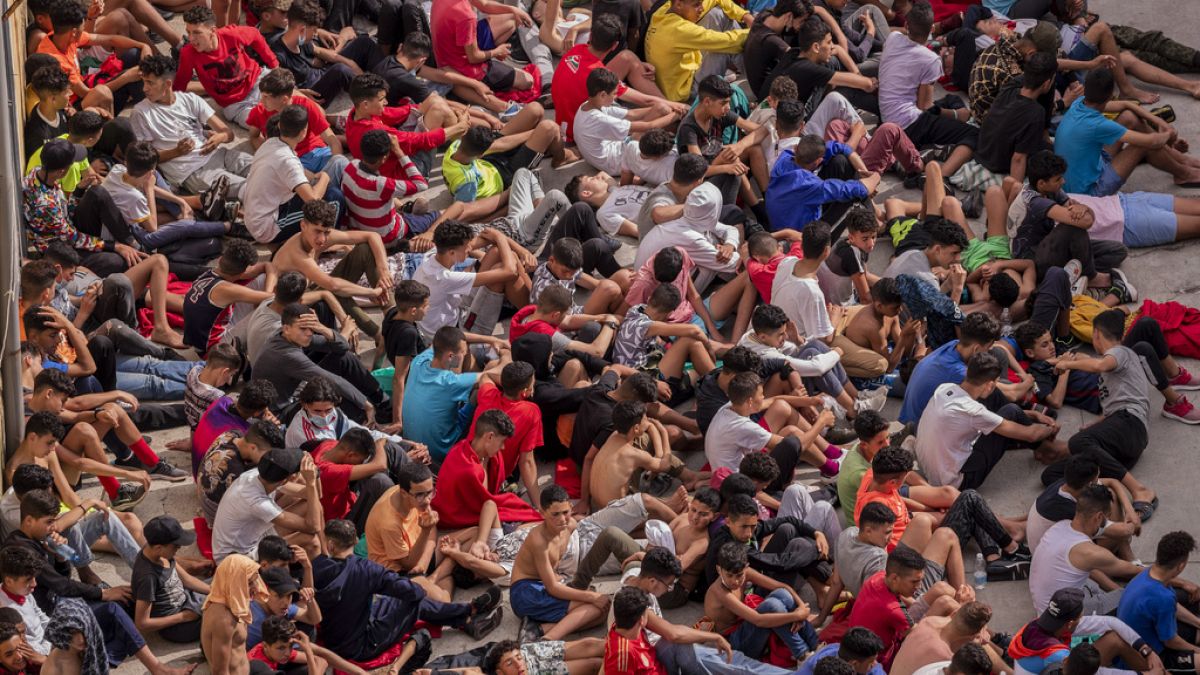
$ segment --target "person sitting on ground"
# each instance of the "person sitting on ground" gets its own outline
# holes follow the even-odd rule
[[[219,343],[235,321],[235,314],[241,305],[242,312],[272,298],[275,279],[275,269],[272,263],[258,263],[258,253],[253,244],[243,239],[227,239],[224,243],[221,255],[212,269],[207,270],[194,281],[184,298],[182,312],[184,319],[183,342],[203,356],[210,348]]]
[[[961,252],[970,244],[960,225],[941,215],[932,214],[922,224],[922,230],[929,237],[924,247],[911,248],[894,257],[881,276],[887,278],[895,278],[901,275],[910,275],[932,286],[953,300],[959,300],[967,275],[961,264]]]
[[[353,161],[346,168],[340,185],[345,200],[350,229],[377,233],[388,248],[396,249],[409,237],[427,232],[435,219],[407,213],[396,207],[397,200],[428,189],[428,183],[414,163],[403,152],[396,141],[383,130],[375,129],[364,134],[359,144],[362,159]],[[394,156],[401,163],[405,176],[401,180],[380,174],[384,160]]]
[[[368,558],[397,573],[406,574],[434,598],[446,601],[449,596],[443,589],[435,585],[427,572],[433,562],[438,540],[438,512],[430,507],[435,494],[433,475],[427,465],[413,462],[400,466],[395,477],[396,484],[381,495],[368,515],[364,529]]]
[[[428,110],[437,112],[441,108],[457,111],[461,105],[447,101],[444,97],[450,94],[472,106],[468,111],[469,115],[480,122],[495,125],[500,117],[508,124],[522,111],[522,105],[498,98],[490,88],[480,80],[467,77],[452,69],[438,68],[432,56],[433,46],[429,33],[416,30],[394,37],[402,37],[404,41],[394,46],[394,52],[376,63],[370,71],[383,77],[387,85],[387,103],[394,106],[407,99],[419,104],[429,103]],[[393,46],[385,44],[382,37],[379,45],[390,52]],[[441,123],[432,123],[431,127],[441,127]],[[382,34],[384,22],[380,22]],[[479,112],[480,106],[487,112]]]
[[[213,526],[220,501],[226,492],[242,474],[255,467],[275,447],[284,448],[284,435],[276,424],[262,419],[251,422],[248,429],[227,432],[217,437],[203,457],[196,473],[196,481],[201,493],[201,509],[209,528]]]
[[[476,403],[472,426],[467,433],[468,438],[474,436],[474,424],[488,410],[501,410],[514,422],[514,432],[505,442],[500,455],[502,465],[511,471],[515,469],[519,475],[531,502],[538,503],[538,474],[533,451],[543,445],[541,412],[537,405],[528,400],[534,389],[534,370],[532,365],[524,362],[510,362],[500,370],[498,383],[490,378],[481,380],[476,396]]]
[[[625,144],[620,162],[621,166],[620,183],[626,185],[637,183],[656,187],[671,180],[674,165],[679,155],[670,132],[664,129],[652,129],[643,134],[636,144]]]
[[[851,627],[841,638],[840,642],[827,644],[818,649],[803,663],[797,675],[812,675],[821,662],[831,657],[840,659],[851,665],[856,675],[883,675],[883,670],[878,661],[883,649],[882,641],[869,630],[859,627]]]
[[[746,293],[748,275],[740,274],[713,293],[706,300],[702,298],[692,278],[695,265],[685,251],[681,247],[673,246],[658,251],[637,271],[626,295],[624,304],[626,313],[628,307],[645,303],[658,285],[671,284],[679,290],[683,300],[670,316],[672,323],[692,323],[703,327],[709,336],[719,336],[723,333],[715,322],[732,318],[736,324],[741,318],[740,306]]]
[[[630,308],[615,337],[612,350],[613,363],[637,369],[646,368],[652,354],[663,350],[667,353],[649,370],[656,371],[658,379],[666,383],[670,390],[669,403],[673,405],[689,397],[693,384],[693,375],[684,368],[690,362],[696,375],[703,377],[715,367],[714,359],[726,350],[724,346],[709,339],[702,329],[694,324],[675,324],[669,322],[670,313],[676,309],[683,298],[675,286],[664,284],[655,289],[645,304]],[[671,349],[665,351],[669,339]]]
[[[794,59],[777,67],[769,77],[789,76],[798,86],[798,101],[806,103],[810,110],[814,110],[828,91],[838,93],[847,99],[856,109],[875,114],[879,114],[879,102],[875,93],[879,85],[879,80],[862,74],[852,60],[839,60],[836,67],[829,64],[835,56],[834,38],[829,26],[818,16],[809,16],[800,26],[796,33]]]
[[[905,306],[896,279],[880,278],[871,287],[870,303],[855,312],[846,324],[841,336],[836,337],[833,346],[844,349],[844,343],[849,342],[864,350],[872,351],[878,358],[872,369],[864,372],[871,374],[885,375],[894,371],[907,359],[921,359],[925,354],[924,335],[925,325],[923,321],[912,319],[901,324],[898,318]]]
[[[76,102],[80,110],[94,108],[104,111],[109,118],[119,114],[131,99],[136,100],[137,78],[139,74],[137,59],[155,53],[154,47],[122,35],[105,35],[84,31],[84,25],[88,19],[88,9],[80,3],[55,3],[49,12],[52,31],[44,36],[37,45],[36,52],[51,55],[68,75],[72,101]],[[120,72],[113,76],[104,78],[91,76],[84,78],[78,58],[78,49],[92,46],[108,50],[118,59]]]
[[[1015,78],[997,91],[989,107],[995,114],[988,113],[981,115],[977,110],[975,116],[980,125],[980,136],[976,160],[993,173],[1007,173],[1018,182],[1025,180],[1027,160],[1035,153],[1046,148],[1045,132],[1047,125],[1046,111],[1040,101],[1053,89],[1058,66],[1053,54],[1035,52],[1026,58],[1020,78]]]
[[[712,184],[702,183],[689,191],[676,217],[657,224],[641,241],[634,262],[635,270],[643,267],[652,255],[663,248],[675,246],[684,251],[699,269],[696,280],[697,289],[703,292],[717,275],[731,277],[736,275],[741,257],[739,250],[741,239],[736,227],[721,222],[723,199],[718,188]]]
[[[429,20],[431,29],[434,55],[440,67],[451,69],[471,79],[481,81],[493,91],[508,92],[530,91],[534,84],[532,76],[524,70],[516,70],[504,62],[510,54],[509,39],[519,26],[532,26],[532,20],[524,10],[488,0],[451,0],[431,9]],[[477,19],[476,8],[487,16],[483,19]],[[544,89],[550,82],[542,82]]]
[[[221,106],[224,118],[245,128],[250,111],[259,102],[260,94],[257,84],[265,74],[260,62],[270,69],[278,67],[279,62],[261,33],[249,26],[217,26],[215,15],[211,9],[201,6],[186,10],[183,18],[188,40],[179,53],[179,66],[174,78],[173,88],[179,92],[189,91],[193,73],[198,77],[199,88]]]
[[[249,662],[246,651],[246,644],[248,627],[252,620],[251,605],[254,597],[267,592],[260,576],[258,563],[245,555],[233,554],[218,564],[210,586],[210,593],[202,608],[201,639],[202,650],[211,669],[216,672],[233,672],[236,668],[243,672],[249,672]]]
[[[660,473],[681,480],[686,487],[704,478],[690,470],[671,452],[665,429],[659,421],[646,418],[645,405],[636,400],[619,402],[613,410],[613,433],[598,451],[593,461],[606,468],[603,472],[591,471],[589,496],[592,508],[600,508],[629,494],[631,487],[637,488],[641,479],[651,479]],[[674,513],[682,510],[686,488],[681,487],[668,503]],[[644,449],[638,445],[645,434],[651,439]]]
[[[98,143],[106,124],[104,118],[94,111],[86,110],[71,116],[64,128],[56,128],[47,132],[47,137],[36,141],[36,146],[30,155],[25,166],[26,175],[41,163],[41,148],[45,141],[55,138],[65,139],[76,145],[81,145],[90,150]],[[96,184],[104,178],[103,171],[106,165],[100,162],[94,167],[89,157],[85,158],[71,165],[59,183],[68,195],[81,187],[85,188]],[[65,130],[66,134],[58,133]]]
[[[34,108],[35,114],[31,111],[23,129],[23,137],[25,152],[25,160],[32,163],[33,155],[46,141],[60,137],[68,130],[68,118],[65,110],[70,104],[70,99],[73,95],[67,72],[55,61],[50,65],[40,67],[33,71],[26,71],[29,90],[38,97]],[[96,113],[91,113],[95,118],[103,124],[103,119]],[[30,165],[26,173],[33,169]]]
[[[270,616],[264,621],[261,630],[263,640],[248,650],[247,655],[252,663],[264,663],[271,667],[302,666],[312,668],[314,672],[332,667],[349,675],[366,675],[367,671],[342,658],[324,647],[313,644],[307,635],[285,616]],[[252,672],[257,667],[252,666]],[[298,649],[292,645],[299,645]]]
[[[952,660],[957,652],[966,644],[977,644],[982,646],[996,671],[1002,671],[1005,667],[1002,654],[990,640],[990,633],[987,626],[993,615],[991,607],[983,602],[972,601],[962,604],[951,616],[928,616],[917,623],[905,637],[892,663],[890,672],[899,675],[913,675],[929,664]]]
[[[1186,670],[1193,667],[1197,651],[1195,603],[1190,600],[1195,585],[1178,579],[1197,544],[1191,534],[1183,531],[1174,531],[1163,536],[1157,544],[1155,561],[1129,583],[1118,607],[1116,617],[1136,632],[1146,644],[1130,643],[1147,658],[1144,647],[1149,647],[1161,659],[1164,668],[1170,671]]]
[[[596,168],[613,176],[620,176],[625,146],[639,139],[645,132],[670,126],[680,118],[679,113],[662,106],[629,110],[615,105],[619,90],[620,81],[614,72],[605,68],[595,68],[588,74],[586,82],[588,97],[579,107],[573,122],[574,138],[583,159]],[[627,236],[632,236],[633,232],[622,232]]]
[[[232,554],[252,554],[262,536],[275,532],[285,537],[291,536],[295,542],[310,550],[315,550],[316,536],[323,522],[318,493],[319,484],[313,458],[297,449],[273,448],[260,459],[257,466],[239,475],[221,497],[213,523],[213,557],[218,564]],[[303,480],[303,487],[290,486],[277,496],[291,503],[286,510],[276,499],[276,492],[292,481],[298,473]]]
[[[259,574],[264,583],[267,592],[252,598],[250,608],[253,619],[247,627],[247,646],[252,648],[261,642],[263,625],[267,618],[274,616],[287,617],[303,624],[310,632],[323,620],[319,604],[312,599],[313,587],[302,587],[285,567],[263,567]]]
[[[1000,326],[996,319],[982,312],[969,313],[959,328],[959,339],[948,342],[929,353],[918,363],[909,376],[904,394],[904,400],[898,420],[903,423],[917,423],[937,388],[944,384],[962,382],[966,375],[968,361],[976,354],[991,351],[995,342],[1000,336]]]
[[[737,4],[720,0],[670,0],[661,4],[651,16],[645,34],[645,48],[646,60],[654,69],[655,80],[667,100],[680,102],[692,99],[696,93],[697,83],[709,75],[723,77],[734,56],[742,52],[749,33],[747,28],[734,28],[736,22],[747,25],[754,21],[753,15]]]
[[[430,293],[429,288],[414,280],[401,280],[395,285],[393,293],[393,307],[385,313],[382,324],[382,331],[385,339],[384,350],[389,364],[394,368],[392,384],[392,420],[398,431],[403,431],[403,405],[407,379],[413,360],[428,347],[417,326],[428,310]]]
[[[379,499],[393,484],[390,475],[391,461],[383,438],[376,440],[366,428],[349,429],[337,439],[324,440],[306,444],[319,472],[323,516],[329,519],[345,519],[364,527],[370,511]],[[398,462],[403,453],[395,453]]]
[[[143,530],[146,542],[134,566],[131,579],[132,595],[135,602],[134,622],[143,633],[155,632],[172,643],[194,643],[201,638],[201,608],[210,589],[208,584],[193,576],[177,564],[176,557],[180,549],[193,543],[196,538],[194,534],[184,531],[176,519],[164,514],[148,521]]]
[[[19,629],[19,634],[23,642],[21,651],[29,662],[39,665],[43,663],[51,648],[45,637],[45,627],[50,619],[36,602],[29,599],[44,564],[36,554],[22,547],[5,545],[0,551],[0,590],[6,591],[0,598],[0,613],[15,613],[17,621],[4,621]],[[18,675],[23,675],[24,671],[18,671]]]
[[[204,363],[189,370],[184,398],[185,413],[190,428],[194,432],[205,411],[216,401],[225,395],[224,387],[230,386],[234,379],[244,368],[243,359],[234,345],[226,343],[219,343],[208,351]]]
[[[1056,523],[1074,518],[1077,498],[1081,490],[1090,485],[1100,484],[1110,490],[1114,498],[1108,516],[1109,520],[1095,542],[1112,551],[1121,559],[1134,560],[1131,544],[1132,540],[1140,531],[1142,521],[1132,504],[1128,489],[1115,479],[1100,477],[1100,467],[1090,456],[1076,455],[1066,459],[1063,478],[1048,484],[1030,508],[1026,528],[1027,544],[1035,552],[1046,531]]]
[[[552,341],[552,348],[557,355],[571,352],[601,358],[607,353],[619,326],[619,317],[611,314],[594,315],[583,313],[573,313],[572,309],[579,309],[573,302],[573,293],[558,284],[548,286],[539,294],[536,302],[521,309],[514,315],[510,325],[510,339],[515,340],[531,332],[548,335]],[[592,323],[601,323],[599,331],[589,343],[574,339],[572,335],[582,338],[585,332]],[[555,249],[564,248],[560,244],[573,240],[563,239],[555,243]]]
[[[264,419],[278,426],[278,422],[269,409],[277,398],[277,393],[271,381],[260,378],[249,380],[236,397],[227,395],[220,398],[205,411],[192,435],[192,475],[196,475],[200,465],[217,438],[228,431],[245,432],[255,420]],[[282,447],[282,438],[279,443],[271,447]]]
[[[422,445],[406,441],[394,433],[395,424],[383,425],[369,429],[351,419],[338,408],[342,399],[335,385],[327,377],[315,377],[304,384],[297,397],[301,405],[287,427],[285,444],[289,447],[301,447],[307,443],[339,440],[350,430],[361,429],[367,432],[375,443],[383,442],[387,457],[387,464],[390,470],[408,461],[428,462],[428,454]]]
[[[267,43],[282,67],[293,73],[300,88],[314,92],[317,101],[327,106],[346,90],[354,77],[371,68],[384,57],[377,42],[367,35],[358,34],[347,40],[339,40],[333,49],[325,48],[316,34],[323,24],[325,12],[315,0],[303,0],[292,3],[287,12],[288,27],[266,38]]]
[[[838,305],[869,304],[872,297],[869,289],[881,278],[867,270],[868,258],[874,249],[879,230],[875,217],[871,210],[863,207],[856,207],[849,210],[843,220],[847,237],[833,243],[829,256],[819,267],[817,277],[820,288],[829,303]]]
[[[347,162],[343,155],[341,142],[334,133],[322,108],[310,98],[297,91],[296,79],[287,68],[277,68],[268,72],[260,82],[260,101],[249,113],[247,123],[251,131],[251,145],[256,150],[268,139],[268,122],[288,105],[299,105],[308,112],[308,125],[305,137],[294,149],[306,171],[314,173],[322,171],[329,174],[332,180],[338,178]]]
[[[576,161],[579,157],[574,151],[564,147],[559,129],[551,120],[543,120],[531,129],[506,135],[482,125],[471,126],[461,138],[450,145],[443,156],[442,169],[447,185],[457,201],[470,202],[495,197],[499,198],[487,203],[494,210],[503,205],[508,196],[506,191],[514,182],[517,171],[523,168],[533,170],[537,168],[544,155],[550,155],[554,169]]]

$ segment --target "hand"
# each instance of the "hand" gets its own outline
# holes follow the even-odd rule
[[[732,663],[733,651],[731,646],[727,640],[722,636],[718,635],[716,640],[710,643],[718,652],[724,655],[726,663]]]
[[[864,33],[873,37],[876,32],[876,28],[871,17],[870,13],[863,13],[860,17],[863,27]]]
[[[308,567],[312,564],[306,550],[297,545],[291,545],[289,548],[293,555],[295,562],[303,567]]]
[[[965,270],[961,264],[955,263],[949,266],[949,275],[948,277],[953,285],[960,285],[964,283],[967,275]]]
[[[386,291],[391,291],[394,286],[394,280],[391,271],[386,263],[376,268],[379,279],[378,286]]]
[[[39,314],[44,318],[49,318],[48,326],[62,330],[67,330],[73,326],[67,318],[60,311],[49,305],[42,305],[39,310]]]
[[[737,160],[732,163],[717,165],[717,168],[720,173],[739,176],[746,174],[748,171],[748,166],[739,160]]]
[[[960,586],[955,595],[955,599],[961,604],[974,601],[976,597],[974,590],[971,586],[965,584]]]
[[[1094,58],[1088,62],[1089,64],[1089,69],[1093,69],[1102,68],[1111,70],[1116,67],[1117,61],[1115,56],[1104,54]]]
[[[511,46],[507,43],[503,44],[498,46],[491,50],[490,54],[490,58],[498,60],[507,60],[511,54]]]
[[[208,155],[218,148],[223,139],[223,135],[219,135],[211,131],[206,131],[205,133],[206,141],[200,149],[200,153],[203,155]]]
[[[522,9],[514,7],[511,10],[512,15],[516,18],[519,24],[524,27],[530,27],[534,25],[532,17]]]
[[[410,460],[427,465],[431,463],[431,457],[427,447],[423,444],[414,443],[413,447],[406,452]]]
[[[85,512],[92,510],[103,513],[107,516],[109,512],[109,508],[107,504],[97,499],[88,499],[81,502],[80,506]]]
[[[428,509],[420,512],[418,518],[418,524],[423,529],[433,529],[437,524],[439,520],[438,513],[432,509]]]
[[[68,543],[66,539],[60,533],[56,532],[50,532],[45,539],[51,544],[60,546]]]
[[[485,560],[491,551],[486,542],[476,541],[471,544],[468,551],[471,555]]]
[[[126,585],[108,588],[102,590],[102,601],[110,602],[127,603],[132,600],[131,586]]]
[[[195,220],[194,211],[187,203],[179,203],[180,213],[180,220]]]
[[[296,604],[305,605],[312,602],[315,596],[315,589],[310,587],[303,587],[298,590],[299,598]]]
[[[717,260],[722,263],[727,262],[731,259],[735,249],[732,244],[725,243],[717,247]]]
[[[818,417],[815,426],[823,428],[827,428],[833,426],[836,420],[836,416],[834,412],[830,410],[823,410]]]
[[[114,246],[114,250],[125,262],[129,267],[133,267],[147,257],[147,254],[136,249],[128,245],[117,242]]]
[[[373,429],[375,425],[376,412],[374,405],[367,403],[364,412],[365,419],[363,425],[369,429]]]
[[[1070,84],[1063,96],[1064,105],[1069,107],[1074,101],[1083,95],[1084,89],[1082,83],[1075,81]]]
[[[868,84],[864,87],[863,91],[870,93],[877,91],[879,86],[879,82],[877,78],[871,77],[869,80]]]
[[[181,155],[185,155],[191,153],[195,148],[195,143],[193,139],[189,137],[185,137],[178,141],[175,147],[176,154]]]
[[[106,406],[104,408],[95,413],[97,423],[107,425],[111,427],[116,427],[119,423],[119,419],[116,412]]]
[[[103,14],[105,7],[103,0],[93,0],[88,8],[87,17],[88,19],[93,21]]]
[[[414,237],[409,240],[409,251],[416,253],[423,253],[433,249],[432,234],[427,232]]]
[[[311,455],[306,452],[302,459],[300,470],[301,477],[307,485],[314,485],[317,478],[317,469]]]
[[[116,400],[128,404],[133,411],[137,410],[139,406],[139,402],[137,398],[127,392],[121,391],[116,393],[117,395]]]
[[[589,515],[589,507],[588,500],[579,499],[572,508],[572,516],[583,517]]]
[[[728,164],[739,160],[740,153],[739,153],[730,145],[725,145],[714,159],[713,164]]]
[[[829,546],[828,541],[823,533],[817,530],[814,535],[816,546],[822,558],[827,558],[829,553]]]
[[[89,316],[94,311],[99,297],[99,289],[96,285],[87,289],[81,298],[80,305],[80,312]]]
[[[134,481],[141,483],[146,491],[149,491],[151,486],[151,480],[149,474],[144,470],[131,470],[127,475],[128,479]]]
[[[609,606],[611,602],[610,596],[598,593],[590,593],[591,597],[587,601],[588,603],[593,605],[600,609],[603,614],[607,614]]]
[[[89,167],[84,173],[79,182],[79,187],[89,187],[98,183],[102,180],[102,176],[89,166]]]

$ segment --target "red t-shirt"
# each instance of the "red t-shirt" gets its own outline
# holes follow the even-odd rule
[[[311,453],[317,468],[322,491],[321,502],[326,520],[344,518],[355,502],[357,496],[350,488],[352,466],[324,461],[322,456],[339,442],[335,440],[328,440],[319,444]]]
[[[764,304],[770,304],[772,287],[778,266],[785,256],[781,251],[764,264],[751,257],[746,257],[746,267],[749,276]]]
[[[441,129],[425,132],[401,132],[396,128],[404,122],[416,107],[407,105],[385,107],[382,115],[363,119],[356,119],[353,110],[347,120],[345,129],[349,150],[354,157],[361,160],[361,139],[369,130],[382,129],[396,137],[404,153],[410,156],[418,152],[435,149],[446,142],[445,130]],[[380,168],[379,174],[386,177],[402,180],[406,178],[404,168],[395,155],[389,155]]]
[[[451,68],[467,77],[478,80],[482,80],[487,71],[486,63],[472,64],[467,60],[466,47],[477,43],[477,16],[474,8],[468,0],[437,0],[433,5],[430,12],[430,27],[435,59],[439,66]]]
[[[323,110],[318,104],[303,95],[294,94],[291,103],[305,108],[308,114],[308,128],[305,136],[295,149],[296,154],[299,158],[316,148],[327,146],[321,136],[330,126]],[[266,138],[268,122],[277,113],[268,110],[259,102],[250,112],[247,119],[247,125],[257,129]]]
[[[184,91],[194,72],[207,93],[222,107],[245,100],[256,85],[262,66],[247,52],[252,49],[269,68],[278,68],[278,60],[259,31],[247,26],[226,26],[217,29],[218,47],[210,52],[201,53],[191,44],[186,45],[180,50],[178,70],[173,85],[175,91]]]
[[[532,304],[524,307],[517,312],[511,320],[510,329],[510,340],[515,340],[530,332],[553,336],[557,331],[556,327],[541,319],[533,320],[527,320],[536,310],[536,305]]]
[[[530,452],[543,445],[541,412],[537,405],[529,401],[514,401],[505,397],[501,389],[491,382],[484,382],[478,390],[476,411],[467,438],[473,438],[475,434],[475,424],[483,412],[494,409],[499,409],[510,417],[514,424],[515,432],[505,443],[501,451],[504,461],[504,466],[510,470],[515,467],[521,454]]]
[[[610,630],[605,641],[605,647],[603,663],[603,672],[607,675],[666,675],[666,670],[657,659],[655,647],[650,644],[644,629],[638,640],[631,640],[620,635],[615,628]]]
[[[266,656],[263,643],[259,643],[250,649],[247,654],[250,661],[260,661],[268,665],[273,669],[279,669],[292,663],[295,659],[297,655],[297,650],[293,648],[286,662],[276,662],[271,660]]]
[[[564,53],[552,79],[551,94],[555,109],[555,114],[564,132],[566,141],[573,141],[573,120],[579,108],[588,98],[586,83],[587,77],[593,69],[606,67],[601,59],[592,54],[587,44],[579,44]],[[617,95],[621,97],[628,89],[623,83],[618,85]]]
[[[885,584],[886,571],[879,571],[865,581],[854,601],[849,619],[849,625],[865,627],[877,635],[884,643],[884,649],[880,656],[880,660],[885,669],[890,666],[890,660],[894,655],[894,648],[913,625],[899,599]],[[883,663],[885,655],[889,662]]]
[[[868,490],[873,480],[873,471],[869,468],[864,475],[856,494],[855,516],[856,525],[862,510],[868,504],[874,502],[880,502],[895,514],[896,518],[891,537],[886,547],[889,552],[893,550],[899,542],[911,520],[911,515],[907,506],[898,491],[890,493]]]

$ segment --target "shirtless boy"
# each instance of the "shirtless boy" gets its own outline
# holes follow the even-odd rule
[[[607,615],[610,602],[609,596],[591,591],[574,589],[566,585],[555,571],[574,529],[570,499],[565,489],[553,483],[541,492],[541,513],[544,519],[541,524],[532,529],[518,553],[511,575],[510,603],[515,614],[525,621],[540,622],[544,640],[563,640],[566,636],[600,623]],[[527,629],[523,626],[521,635],[527,634]]]
[[[902,329],[897,318],[903,307],[903,301],[894,278],[881,278],[871,286],[871,302],[857,311],[846,326],[843,336],[858,346],[870,349],[887,359],[887,372],[892,372],[906,356],[921,356],[924,352],[924,321],[908,320]]]
[[[604,471],[591,471],[590,476],[590,497],[593,508],[600,508],[627,495],[632,484],[635,488],[642,472],[663,473],[679,478],[686,483],[693,483],[700,479],[700,475],[687,469],[679,459],[672,454],[667,438],[667,432],[659,421],[646,418],[646,405],[639,400],[619,402],[614,408],[613,417],[614,432],[595,456],[596,465],[606,467]],[[688,490],[681,486],[667,503],[672,512],[672,519],[685,507]],[[646,451],[637,446],[644,433],[651,441]]]
[[[667,609],[677,608],[684,605],[703,577],[706,555],[709,545],[709,527],[716,518],[720,503],[720,496],[713,488],[703,487],[689,500],[687,510],[675,517],[669,525],[673,549],[680,559],[682,572],[673,589],[660,597],[660,605]],[[651,544],[657,544],[656,540],[650,537],[648,524],[647,529]]]

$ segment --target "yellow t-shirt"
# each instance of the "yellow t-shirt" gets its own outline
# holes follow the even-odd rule
[[[74,192],[90,164],[89,160],[85,157],[84,159],[71,165],[59,182],[64,194],[69,195]],[[41,148],[39,147],[31,156],[25,171],[26,175],[31,172],[37,167],[41,165]],[[67,139],[68,135],[64,134],[58,137],[60,139]]]
[[[503,179],[494,165],[483,159],[477,159],[464,165],[452,158],[460,145],[460,141],[455,140],[446,151],[443,160],[443,178],[457,201],[469,202],[499,194],[504,191]]]

